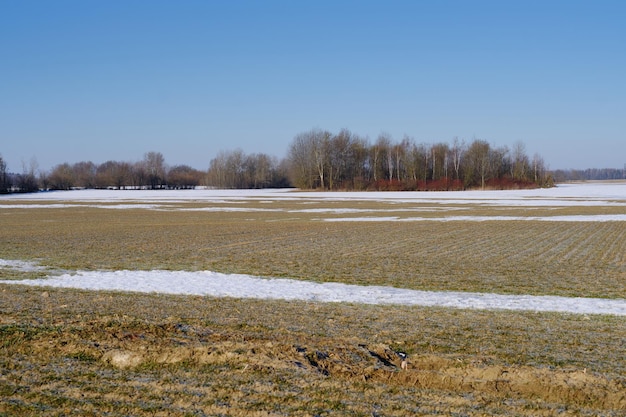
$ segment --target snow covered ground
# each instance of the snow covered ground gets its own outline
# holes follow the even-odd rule
[[[301,192],[289,189],[233,190],[198,189],[194,190],[81,190],[44,192],[32,194],[13,194],[0,197],[0,205],[4,202],[27,201],[50,202],[52,207],[74,202],[115,203],[141,202],[149,206],[159,203],[194,202],[223,203],[243,202],[249,200],[272,202],[281,200],[292,201],[320,200],[331,201],[375,201],[415,203],[468,204],[479,204],[501,206],[597,206],[616,205],[626,207],[626,181],[622,182],[608,182],[576,183],[562,184],[554,188],[526,190],[427,192]]]
[[[285,279],[275,279],[233,274],[230,275],[207,271],[192,272],[182,271],[135,271],[123,270],[121,271],[80,271],[39,279],[16,281],[0,281],[0,283],[17,283],[35,286],[66,287],[93,290],[110,290],[242,298],[297,300],[321,302],[346,302],[350,303],[436,306],[460,308],[548,311],[582,314],[605,314],[626,316],[626,300],[618,300],[548,296],[508,295],[456,292],[442,292],[420,291],[380,286],[362,286],[337,283],[322,283]],[[17,267],[33,268],[25,262]]]
[[[550,311],[584,314],[605,314],[626,316],[626,299],[600,299],[545,296],[508,295],[455,292],[430,292],[378,286],[363,286],[268,278],[240,275],[227,275],[209,271],[74,271],[62,273],[51,272],[47,278],[18,281],[0,281],[6,284],[78,288],[94,290],[112,290],[160,293],[204,295],[222,297],[303,300],[322,302],[337,302],[437,306],[463,308]],[[4,196],[0,200],[0,208],[15,207],[25,208],[38,207],[60,208],[87,202],[96,206],[111,208],[125,208],[164,209],[161,205],[179,202],[197,202],[218,205],[194,210],[283,210],[271,208],[271,203],[279,200],[316,201],[372,200],[391,202],[416,203],[415,211],[419,211],[419,203],[434,203],[458,205],[479,204],[491,206],[539,207],[586,206],[611,206],[624,207],[624,214],[604,215],[529,217],[498,216],[494,217],[464,216],[440,217],[437,221],[470,220],[480,221],[491,220],[614,221],[621,222],[626,221],[626,183],[584,183],[564,185],[550,189],[503,191],[439,192],[306,193],[283,190],[227,190],[133,191],[88,190]],[[0,268],[27,271],[42,270],[43,266],[17,260],[0,260]],[[384,216],[331,219],[335,221],[399,221],[398,216]],[[231,207],[235,203],[252,200],[267,202],[268,208]],[[323,213],[341,213],[340,209],[301,209]],[[401,221],[434,220],[420,217],[410,217]],[[395,209],[379,210],[376,214],[389,214]],[[349,213],[359,213],[350,208]],[[218,204],[230,204],[221,208]],[[455,210],[446,206],[445,210]]]
[[[179,210],[238,212],[275,212],[362,215],[357,217],[353,216],[328,218],[320,217],[322,221],[481,221],[489,220],[496,221],[526,220],[533,221],[567,221],[571,222],[586,221],[626,221],[626,182],[589,183],[565,184],[549,189],[490,191],[434,192],[302,192],[284,189],[246,190],[217,190],[207,189],[185,190],[83,190],[44,192],[33,194],[17,194],[0,197],[0,209],[13,208],[44,208],[57,209],[80,206],[115,209]],[[563,216],[474,216],[452,215],[470,205],[474,206],[496,207],[502,209],[510,208],[603,207],[624,207],[624,214],[573,215]],[[389,203],[389,208],[370,209],[327,207],[306,207],[312,204],[335,203],[344,201],[372,201]],[[437,213],[438,216],[419,216],[401,217],[393,215],[394,211]],[[302,208],[287,208],[273,207],[272,203],[289,201],[301,204]],[[191,207],[176,206],[181,203],[191,203],[206,204],[206,207]],[[251,206],[244,204],[249,202],[266,203],[266,207]],[[401,208],[393,208],[394,204],[406,204]]]

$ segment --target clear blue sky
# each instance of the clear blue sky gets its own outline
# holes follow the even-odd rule
[[[479,137],[498,147],[523,142],[530,158],[537,152],[551,169],[624,167],[626,153],[626,1],[526,0],[468,1],[278,1],[40,0],[0,0],[0,152],[12,171],[19,172],[35,158],[42,171],[64,162],[138,161],[149,151],[162,152],[169,165],[186,164],[204,170],[219,151],[240,148],[247,153],[261,152],[283,158],[294,136],[315,127],[337,132],[344,127],[373,141],[384,131],[398,141],[406,134],[419,143],[451,143],[454,136],[467,142]]]

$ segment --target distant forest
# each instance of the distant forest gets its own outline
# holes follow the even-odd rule
[[[595,168],[582,170],[555,170],[552,175],[553,175],[555,182],[577,181],[596,180],[613,180],[626,179],[626,164],[624,169],[619,169],[609,168],[599,169]]]
[[[312,190],[439,190],[498,189],[550,187],[556,182],[575,180],[624,179],[624,170],[612,169],[593,169],[549,172],[539,154],[529,157],[522,142],[516,143],[513,148],[503,147],[496,148],[483,140],[475,139],[468,143],[454,139],[452,143],[418,144],[411,138],[405,136],[399,143],[383,133],[374,143],[345,129],[335,134],[325,130],[314,129],[296,135],[290,145],[286,157],[281,160],[263,153],[247,154],[240,149],[221,152],[209,162],[209,168],[204,171],[185,165],[169,166],[160,152],[147,152],[141,161],[132,162],[110,161],[99,164],[88,161],[58,164],[48,172],[38,171],[34,161],[20,173],[7,172],[7,164],[0,155],[0,193],[31,192],[42,190],[99,189],[188,189],[200,186],[218,188],[274,188],[295,187]]]

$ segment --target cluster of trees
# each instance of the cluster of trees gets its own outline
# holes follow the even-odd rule
[[[46,173],[37,173],[36,162],[32,161],[30,167],[24,167],[23,174],[8,173],[6,163],[0,155],[0,193],[23,192],[32,192],[40,190],[66,190],[79,188],[92,189],[190,189],[200,186],[220,188],[277,188],[290,186],[285,169],[275,159],[264,154],[246,155],[241,151],[221,152],[218,157],[212,160],[208,171],[201,171],[186,165],[167,166],[163,155],[159,152],[147,152],[143,159],[137,162],[108,161],[101,164],[96,164],[90,161],[71,164],[67,163],[59,164]]]
[[[35,174],[36,165],[32,164],[29,170],[25,168],[23,174],[17,174],[8,172],[6,163],[0,154],[0,194],[3,194],[13,192],[33,192],[39,190],[39,184]]]
[[[552,179],[541,156],[536,155],[531,159],[526,155],[524,143],[519,142],[511,149],[506,147],[494,148],[487,141],[475,139],[468,145],[455,138],[452,144],[440,143],[429,145],[415,143],[413,139],[406,137],[399,142],[393,142],[389,135],[381,134],[373,145],[367,140],[345,129],[336,134],[321,129],[315,129],[296,135],[290,147],[287,158],[292,182],[296,187],[309,189],[386,190],[456,190],[472,188],[522,188],[552,185]]]
[[[207,175],[207,184],[213,187],[222,188],[256,189],[261,188],[283,188],[291,186],[287,173],[285,161],[279,161],[275,158],[262,153],[246,155],[242,150],[238,149],[233,151],[223,151],[215,158],[211,160]]]
[[[553,178],[539,155],[528,158],[523,143],[517,142],[511,150],[507,147],[495,148],[484,140],[476,139],[467,144],[455,138],[452,143],[418,144],[407,136],[395,143],[389,135],[381,134],[372,145],[368,139],[344,129],[335,134],[320,128],[297,134],[290,145],[285,159],[280,160],[262,153],[246,154],[241,150],[223,151],[211,160],[207,171],[201,171],[186,165],[168,166],[160,152],[147,152],[142,160],[133,163],[113,161],[97,164],[92,162],[62,163],[46,173],[36,173],[36,162],[19,174],[8,173],[4,161],[0,155],[0,193],[15,192],[30,192],[42,189],[66,190],[74,188],[158,189],[169,188],[181,189],[202,186],[221,188],[275,188],[292,186],[305,189],[340,190],[457,190],[475,188],[517,188],[553,186]]]
[[[626,179],[626,163],[623,169],[615,169],[611,168],[599,169],[571,170],[556,170],[553,174],[555,181],[559,182],[572,181],[601,180],[613,180]]]
[[[200,185],[205,174],[186,165],[168,167],[162,154],[158,152],[150,152],[145,154],[144,159],[136,163],[111,161],[100,164],[96,164],[92,162],[65,163],[55,166],[49,173],[36,173],[36,163],[31,163],[31,168],[25,168],[23,174],[12,174],[6,172],[6,164],[0,156],[0,192],[30,192],[42,189],[47,190],[67,190],[75,188],[146,188],[150,189],[169,188],[191,188]]]

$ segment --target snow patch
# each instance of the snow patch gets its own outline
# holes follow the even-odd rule
[[[626,206],[626,182],[601,183],[592,182],[560,184],[556,187],[545,189],[521,190],[413,192],[303,192],[291,189],[235,190],[198,189],[192,190],[80,190],[45,192],[29,194],[11,194],[0,197],[0,201],[96,202],[117,203],[127,203],[137,201],[144,203],[180,203],[184,202],[213,203],[229,203],[253,201],[266,203],[272,201],[297,201],[303,203],[314,201],[375,201],[391,203],[467,204],[482,204],[492,206],[557,207],[570,206]]]
[[[47,270],[47,268],[39,265],[35,262],[24,261],[20,260],[10,260],[0,259],[0,269],[7,269],[15,271],[24,272],[30,272]]]
[[[189,272],[185,271],[165,271],[161,270],[143,271],[120,270],[122,271],[79,271],[41,279],[13,281],[0,281],[5,284],[18,284],[34,286],[74,288],[93,290],[105,290],[242,298],[296,300],[319,302],[339,302],[369,304],[383,304],[449,307],[453,308],[545,311],[581,314],[601,314],[626,316],[626,299],[573,298],[553,296],[508,295],[480,293],[441,291],[423,291],[381,286],[363,286],[338,283],[321,283],[289,279],[266,278],[237,274],[225,274],[208,271]]]
[[[435,217],[417,217],[401,218],[397,216],[378,217],[374,216],[362,217],[327,218],[319,219],[328,222],[370,222],[381,221],[404,222],[431,221],[445,222],[452,221],[473,221],[477,222],[490,221],[543,221],[566,222],[613,222],[626,221],[626,215],[617,214],[619,215],[582,215],[560,216],[457,216]]]

